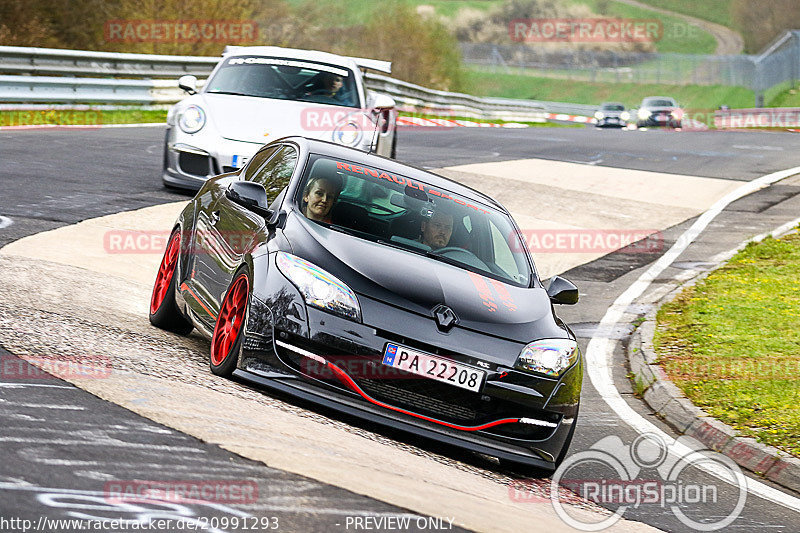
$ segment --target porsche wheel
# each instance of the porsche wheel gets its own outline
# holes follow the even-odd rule
[[[149,319],[152,325],[170,331],[183,335],[188,335],[193,329],[193,325],[181,313],[175,301],[176,281],[176,268],[180,256],[181,242],[181,232],[178,227],[171,235],[159,268],[151,297]]]
[[[210,361],[210,368],[214,374],[226,377],[230,376],[236,368],[238,361],[238,356],[242,342],[244,325],[247,315],[247,307],[249,299],[249,279],[245,271],[240,271],[234,278],[225,296],[217,319],[211,342]]]

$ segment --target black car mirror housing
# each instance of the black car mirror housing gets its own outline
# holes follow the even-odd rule
[[[264,187],[257,183],[246,181],[233,181],[225,191],[226,197],[233,202],[259,215],[268,220],[272,219],[273,215],[272,211],[268,207],[268,199],[266,191]]]
[[[572,305],[577,303],[579,299],[579,289],[571,282],[558,276],[554,276],[552,279],[548,288],[547,293],[552,303],[557,304]]]

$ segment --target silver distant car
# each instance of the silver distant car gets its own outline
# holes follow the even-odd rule
[[[618,127],[623,128],[627,126],[631,116],[629,111],[627,111],[625,105],[617,102],[604,102],[595,113],[595,127]]]
[[[644,98],[637,112],[637,125],[639,128],[648,127],[660,127],[681,128],[683,119],[684,112],[676,101],[669,97],[655,96]]]
[[[162,180],[165,186],[196,190],[211,176],[240,169],[260,147],[278,138],[296,135],[328,141],[394,158],[396,149],[396,113],[394,99],[365,89],[362,71],[367,69],[391,73],[391,62],[341,56],[324,52],[262,46],[252,47],[229,47],[201,89],[196,77],[186,75],[179,80],[179,86],[190,95],[171,108],[168,114],[164,151]]]

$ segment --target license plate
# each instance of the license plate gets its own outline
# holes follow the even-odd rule
[[[233,155],[232,160],[232,164],[230,165],[234,168],[240,168],[244,166],[248,160],[250,158],[239,155]]]
[[[667,117],[662,115],[658,115],[660,116],[657,116],[657,120],[660,121],[666,121],[667,119]]]
[[[440,381],[461,388],[476,392],[480,390],[486,375],[484,371],[437,356],[421,352],[397,344],[389,343],[386,346],[382,363],[388,366],[399,369],[420,376]]]

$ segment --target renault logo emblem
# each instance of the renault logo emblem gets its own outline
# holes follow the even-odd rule
[[[443,332],[449,331],[452,327],[458,323],[458,319],[453,310],[442,304],[441,304],[433,309],[433,314],[439,330]]]

